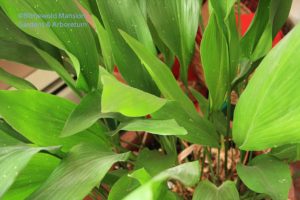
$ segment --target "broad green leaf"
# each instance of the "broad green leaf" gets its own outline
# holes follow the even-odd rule
[[[225,36],[217,22],[216,14],[211,14],[209,22],[205,30],[201,44],[201,49],[200,49],[203,68],[206,81],[209,91],[209,95],[211,102],[210,106],[212,110],[217,110],[221,109],[223,104],[225,100],[225,96],[229,86],[228,85],[230,77],[229,64],[229,60],[228,47]]]
[[[285,160],[289,162],[294,162],[300,160],[300,144],[288,144],[276,148],[272,148],[271,153],[271,155],[276,157],[277,158],[281,160]]]
[[[137,0],[139,7],[145,19],[147,20],[147,0]]]
[[[180,200],[181,198],[177,195],[169,190],[167,186],[168,185],[161,185],[159,189],[159,191],[155,191],[155,192],[158,196],[154,199],[175,200]],[[140,182],[141,185],[145,184],[152,179],[151,178],[151,177],[147,171],[143,168],[135,171],[131,174],[129,176],[136,179]]]
[[[33,147],[20,144],[18,145],[0,147],[0,178],[1,176],[0,185],[0,196],[1,198],[4,194],[9,188],[13,183],[16,178],[22,170],[25,167],[32,157],[35,154],[42,150],[50,150],[54,148],[52,147]]]
[[[0,128],[0,148],[3,147],[14,145],[19,144],[21,144],[21,142],[16,139],[13,137],[12,137],[8,134],[2,130]]]
[[[174,157],[173,155],[165,155],[160,152],[156,151],[150,151],[149,149],[145,148],[139,154],[137,159],[135,163],[135,170],[142,168],[143,168],[150,174],[148,175],[154,176],[163,171],[174,166],[175,166],[175,162]]]
[[[50,174],[59,163],[60,161],[59,159],[54,157],[47,154],[40,153],[36,153],[31,159],[28,163],[26,167],[22,170],[10,188],[5,194],[3,197],[3,200],[23,200],[27,197],[35,190],[47,179]]]
[[[200,107],[201,112],[205,115],[207,115],[209,110],[209,104],[208,99],[206,99],[203,95],[193,88],[190,88],[191,91],[193,95],[196,99]]]
[[[277,34],[278,32],[282,27],[286,21],[288,17],[292,4],[292,0],[287,0],[283,1],[277,0],[272,0],[271,7],[271,17],[273,20],[272,29],[273,29],[272,33],[273,39]]]
[[[237,171],[239,176],[246,186],[257,193],[261,193],[269,195],[273,200],[284,200],[288,199],[288,195],[292,180],[291,181],[291,176],[290,172],[289,165],[285,163],[280,161],[274,157],[267,155],[260,155],[252,160],[249,166],[245,166],[240,164],[237,167]]]
[[[128,174],[128,170],[126,169],[119,169],[117,170],[111,171],[106,174],[102,181],[102,184],[105,184],[111,187],[123,176]]]
[[[258,67],[245,90],[242,94],[236,107],[234,115],[233,128],[233,138],[236,144],[243,150],[262,150],[267,148],[279,146],[292,143],[299,143],[300,137],[298,132],[300,116],[299,107],[300,98],[298,90],[300,73],[299,66],[300,60],[299,56],[300,50],[300,26],[296,26],[265,58]]]
[[[215,0],[211,0],[213,1],[210,1],[213,12],[216,17],[216,20],[219,28],[220,34],[224,35],[227,43],[228,48],[228,52],[229,66],[228,68],[229,74],[227,78],[231,81],[234,79],[237,73],[237,69],[239,60],[240,45],[239,47],[239,37],[236,24],[236,20],[235,9],[233,9],[233,6],[236,0],[230,0],[219,2],[221,1]]]
[[[242,51],[244,57],[250,58],[256,47],[267,25],[270,21],[270,9],[271,1],[273,0],[265,0],[263,1],[259,1],[259,4],[253,20],[250,26],[241,41]]]
[[[114,184],[109,193],[108,200],[118,200],[122,199],[127,196],[127,195],[138,187],[140,186],[140,185],[139,181],[132,177],[128,176],[128,174],[126,174],[123,176]]]
[[[135,131],[143,131],[148,132],[153,134],[164,135],[185,135],[188,133],[187,132],[184,128],[177,124],[177,122],[173,119],[165,120],[145,119],[136,119],[131,121],[122,123],[119,125],[118,130]]]
[[[83,98],[78,106],[73,110],[65,124],[63,129],[62,132],[61,136],[66,137],[64,136],[69,136],[82,131],[90,127],[98,120],[100,116],[99,115],[101,111],[101,95],[100,91],[96,90],[88,94]]]
[[[129,45],[134,51],[140,59],[144,66],[147,70],[164,96],[168,99],[178,101],[182,108],[194,118],[198,118],[199,116],[195,109],[193,104],[191,100],[186,96],[179,86],[172,73],[165,64],[161,61],[153,54],[145,48],[142,44],[126,33],[122,31],[120,31],[123,37]]]
[[[93,20],[95,24],[96,30],[101,47],[103,57],[106,69],[110,72],[112,73],[113,72],[114,64],[113,54],[111,46],[111,42],[110,42],[108,33],[103,26],[95,16],[93,16]]]
[[[154,26],[150,19],[148,19],[148,26],[150,30],[153,40],[155,44],[161,53],[162,53],[164,57],[164,61],[171,70],[174,64],[175,56],[174,54],[162,40],[158,34],[157,31]]]
[[[171,1],[167,0],[152,0],[147,2],[147,10],[149,17],[155,28],[160,38],[175,55],[179,58],[181,66],[180,71],[181,80],[186,83],[187,83],[188,68],[192,57],[194,52],[195,44],[195,39],[198,27],[199,11],[199,1],[191,0],[175,0]]]
[[[179,165],[175,167],[163,171],[139,187],[123,199],[126,200],[134,200],[138,199],[149,200],[155,200],[159,197],[161,189],[163,189],[164,183],[169,179],[175,179],[181,182],[185,185],[187,186],[191,186],[195,184],[199,181],[200,173],[198,160],[193,162],[191,162]]]
[[[237,29],[236,20],[235,9],[232,9],[228,17],[225,22],[227,28],[228,36],[227,36],[229,59],[229,72],[230,72],[229,76],[229,80],[232,81],[236,77],[238,73],[238,69],[240,57],[240,39],[239,34]]]
[[[251,55],[250,58],[251,61],[255,61],[266,55],[272,47],[272,27],[270,23],[269,22],[265,29],[260,38],[255,49]],[[248,69],[243,69],[243,71],[250,70]]]
[[[7,135],[15,140],[19,142],[28,143],[32,143],[29,140],[16,131],[8,124],[2,119],[0,117],[0,131],[4,132],[3,133],[2,136],[4,133],[7,137]],[[2,144],[4,144],[3,141]]]
[[[66,83],[68,86],[76,92],[76,89],[74,81],[58,60],[54,59],[49,53],[42,49],[38,47],[34,41],[34,38],[27,35],[16,27],[4,13],[0,10],[0,23],[1,27],[3,27],[0,31],[0,38],[5,44],[6,48],[1,48],[0,53],[1,53],[0,58],[6,59],[21,63],[29,66],[43,69],[52,70],[56,71],[59,75]],[[38,41],[38,43],[42,43],[42,41]],[[47,49],[51,49],[49,46]],[[45,46],[45,44],[42,45]]]
[[[104,24],[104,26],[109,36],[111,46],[115,62],[122,75],[129,85],[147,92],[158,95],[158,91],[156,86],[151,78],[149,74],[142,65],[138,58],[126,43],[119,33],[118,29],[122,29],[133,37],[138,39],[144,46],[148,50],[152,52],[153,54],[156,53],[155,47],[153,43],[149,29],[137,2],[136,0],[109,1],[97,0],[98,7],[100,11]]]
[[[106,150],[101,147],[87,144],[81,144],[76,146],[71,149],[68,155],[53,172],[40,188],[31,195],[28,199],[41,199],[50,200],[65,199],[80,200],[84,198],[93,188],[99,184],[105,175],[111,167],[115,162],[123,161],[127,160],[130,154],[128,153],[120,154],[116,154],[110,151]]]
[[[226,18],[228,18],[231,12],[234,8],[234,4],[235,4],[237,0],[227,0],[226,7]]]
[[[97,2],[94,0],[78,0],[78,4],[79,3],[92,15],[96,16],[102,24],[102,21],[99,10],[98,11]]]
[[[34,48],[20,44],[10,41],[0,40],[0,46],[5,47],[0,49],[0,59],[17,62],[17,63],[21,63],[31,67],[43,69],[50,70],[51,68],[47,63],[34,49]]]
[[[193,200],[239,200],[239,194],[233,181],[226,181],[219,187],[217,187],[212,183],[207,180],[204,181],[200,182],[196,188],[194,193],[193,196]]]
[[[9,18],[24,32],[34,37],[49,43],[60,49],[65,51],[71,59],[73,63],[79,78],[78,85],[81,89],[86,89],[96,88],[98,81],[98,56],[94,38],[91,30],[84,16],[77,7],[76,2],[67,2],[63,0],[58,0],[54,2],[51,0],[38,1],[40,0],[26,0],[22,1],[14,0],[9,1],[1,0],[0,5]],[[53,13],[57,17],[27,17],[26,13],[40,16],[46,14]],[[76,17],[67,17],[68,14],[72,14]],[[29,24],[36,23],[36,27]]]
[[[47,146],[62,145],[62,150],[66,151],[80,142],[84,142],[88,143],[101,145],[108,148],[109,143],[107,138],[98,126],[94,126],[88,130],[66,138],[60,138],[59,136],[68,117],[71,112],[75,107],[75,105],[69,101],[59,97],[33,90],[20,90],[18,91],[0,91],[0,114],[5,120],[9,124],[17,131],[32,142],[41,146]]]
[[[149,173],[143,168],[138,170],[137,170],[130,174],[129,175],[129,176],[134,178],[139,181],[140,184],[142,185],[146,183],[150,180],[151,180],[151,177]]]
[[[102,76],[103,88],[101,105],[102,113],[118,112],[126,116],[133,117],[146,116],[144,115],[150,114],[160,109],[168,101],[165,99],[163,99],[150,94],[129,86],[123,84],[115,79],[108,76]]]
[[[218,137],[215,129],[211,123],[205,119],[201,119],[200,117],[195,119],[191,118],[188,113],[183,110],[180,106],[178,102],[174,101],[170,101],[172,102],[169,102],[159,110],[151,115],[153,119],[158,119],[162,120],[169,119],[175,119],[178,124],[186,129],[188,133],[189,134],[185,135],[177,136],[180,138],[188,141],[193,143],[207,145],[216,147],[219,145],[218,142]]]
[[[0,69],[0,81],[1,81],[17,89],[36,89],[34,85],[27,81],[23,79],[13,75],[7,72],[1,68]]]

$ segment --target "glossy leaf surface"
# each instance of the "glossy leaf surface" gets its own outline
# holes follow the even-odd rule
[[[179,103],[175,102],[176,101],[173,101],[169,102],[163,107],[158,111],[154,113],[151,115],[153,119],[161,119],[159,120],[168,119],[175,119],[178,124],[186,129],[188,133],[187,135],[177,136],[183,139],[193,143],[213,146],[216,147],[218,146],[218,140],[217,133],[215,129],[210,122],[205,119],[202,119],[199,117],[195,119],[191,118],[188,113],[187,113],[180,107]]]
[[[181,66],[180,71],[181,80],[187,83],[188,70],[189,64],[193,55],[195,46],[195,39],[198,27],[199,12],[200,8],[199,5],[199,1],[189,0],[175,0],[171,1],[167,0],[153,0],[147,2],[147,12],[151,21],[153,24],[159,37],[173,53],[179,58]]]
[[[209,91],[209,96],[211,100],[211,106],[210,104],[212,110],[217,110],[221,108],[225,100],[225,95],[228,89],[229,80],[230,76],[229,69],[229,60],[228,47],[225,36],[217,22],[216,15],[213,13],[210,18],[208,25],[205,30],[201,45],[201,58],[203,66],[206,83],[208,87]],[[210,59],[213,57],[215,59]]]
[[[65,51],[70,57],[79,76],[79,84],[80,88],[85,89],[96,87],[98,82],[98,57],[94,38],[91,30],[83,15],[77,7],[76,2],[67,2],[62,0],[58,0],[54,2],[50,0],[38,1],[40,0],[31,0],[19,1],[15,0],[9,1],[1,0],[0,4],[2,8],[7,15],[21,30],[30,35],[39,39],[47,42]],[[58,15],[57,17],[48,17],[46,22],[44,18],[35,17],[31,18],[26,16],[26,13],[38,15],[53,13]],[[66,17],[60,15],[66,15],[71,13],[78,16],[74,22],[74,19]],[[30,26],[30,23],[36,23],[36,26]],[[71,25],[72,23],[76,23],[75,25]]]
[[[115,162],[128,160],[129,153],[120,154],[116,154],[112,152],[106,150],[100,147],[95,146],[86,144],[81,144],[76,146],[71,149],[68,155],[53,172],[42,186],[29,197],[29,199],[47,199],[51,200],[62,199],[67,199],[80,200],[84,198],[96,185],[100,183],[103,178],[108,171]]]
[[[121,123],[119,127],[118,128],[119,130],[136,131],[143,131],[148,132],[153,134],[164,135],[186,135],[187,131],[182,127],[177,124],[177,123],[174,119],[164,120],[143,119],[142,119],[137,119],[132,121]]]
[[[5,71],[4,69],[0,68],[0,81],[1,81],[17,89],[36,89],[34,85],[27,81],[23,79],[13,75]]]
[[[88,130],[66,138],[60,138],[59,136],[70,113],[75,107],[75,105],[69,101],[56,96],[32,90],[17,91],[0,91],[0,114],[15,130],[19,132],[28,139],[38,145],[43,146],[51,146],[62,145],[62,150],[66,151],[80,142],[84,142],[88,143],[101,145],[107,147],[109,143],[105,135],[99,131],[99,127],[95,126]]]
[[[1,198],[4,194],[9,188],[13,183],[16,178],[22,170],[28,163],[33,156],[40,151],[43,150],[51,149],[52,148],[40,147],[32,147],[20,144],[18,145],[6,146],[0,147],[0,174],[1,178],[0,185],[0,196]]]
[[[225,181],[220,187],[217,187],[212,183],[207,180],[203,180],[205,181],[200,182],[196,188],[193,196],[193,200],[239,200],[239,194],[234,183],[234,182],[229,181]]]
[[[300,44],[299,40],[300,34],[300,26],[297,26],[268,54],[258,67],[245,90],[241,96],[235,110],[233,125],[233,139],[240,148],[244,150],[262,150],[270,147],[274,147],[286,144],[295,143],[299,143],[300,137],[298,132],[300,116],[299,107],[300,98],[298,87],[300,84],[299,80],[300,71],[298,66],[300,61],[299,55],[300,51]]]
[[[150,200],[157,199],[157,198],[160,194],[160,189],[162,188],[162,184],[165,183],[166,180],[170,179],[174,179],[178,180],[187,186],[191,186],[198,182],[198,180],[200,176],[199,165],[198,161],[194,161],[196,162],[191,162],[179,165],[173,168],[168,169],[164,171],[163,171],[148,181],[124,198],[124,200],[134,200],[139,199]]]
[[[149,30],[145,19],[140,9],[137,1],[128,0],[116,1],[109,1],[97,0],[98,7],[100,11],[102,19],[104,23],[104,27],[108,34],[115,62],[122,75],[126,81],[129,85],[147,92],[158,95],[158,90],[150,76],[148,72],[144,68],[138,58],[126,43],[119,33],[119,29],[123,30],[129,34],[133,37],[137,39],[143,44],[145,48],[153,53],[156,53],[155,47],[152,40],[151,35]]]
[[[114,112],[118,112],[126,116],[134,117],[145,116],[154,112],[161,108],[167,101],[166,99],[159,98],[153,95],[121,83],[115,79],[108,76],[102,76],[103,88],[101,105],[102,113]]]
[[[259,193],[263,193],[268,195],[274,200],[284,200],[288,199],[288,195],[291,184],[291,176],[290,172],[289,165],[271,156],[267,155],[261,155],[251,160],[250,166],[246,166],[239,164],[237,167],[237,171],[239,176],[246,186],[252,190]]]
[[[33,156],[26,166],[21,172],[18,176],[15,181],[10,188],[5,194],[3,197],[4,200],[12,200],[10,199],[19,200],[23,200],[25,199],[45,181],[51,173],[58,165],[60,161],[59,159],[53,156],[46,154],[41,153],[37,153],[37,154]]]

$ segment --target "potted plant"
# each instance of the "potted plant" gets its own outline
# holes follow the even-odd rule
[[[300,136],[298,132],[300,114],[299,77],[300,27],[296,25],[272,50],[272,42],[285,22],[291,5],[291,1],[260,0],[251,24],[243,35],[239,31],[241,27],[241,14],[240,1],[209,1],[209,22],[205,27],[201,11],[202,1],[192,0],[162,0],[140,1],[128,0],[104,1],[26,0],[1,0],[0,5],[0,28],[1,58],[25,64],[30,63],[32,67],[55,71],[72,91],[81,99],[79,105],[57,96],[39,91],[30,83],[0,69],[0,79],[18,90],[0,90],[0,199],[52,199],[70,200],[80,199],[139,200],[182,199],[205,200],[266,199],[287,200],[292,180],[289,163],[298,159]],[[204,75],[195,74],[194,81],[201,81],[202,90],[190,84],[188,75],[195,52],[201,57],[201,68],[193,71]],[[175,56],[179,65],[177,80],[172,72]],[[200,47],[195,41],[198,29],[202,34]],[[238,99],[236,106],[232,105],[232,94]],[[134,137],[132,142],[125,134]]]

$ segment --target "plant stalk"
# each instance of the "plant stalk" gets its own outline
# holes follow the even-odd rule
[[[210,174],[212,179],[213,183],[216,183],[217,179],[217,178],[214,172],[212,165],[212,158],[211,153],[208,149],[208,147],[205,147],[204,150],[207,156],[209,163]]]

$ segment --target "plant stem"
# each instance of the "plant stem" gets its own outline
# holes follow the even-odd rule
[[[206,154],[206,152],[204,148],[203,150],[203,156],[201,164],[200,178],[200,182],[201,181],[204,169]]]
[[[205,147],[204,149],[208,159],[209,163],[210,174],[213,182],[216,183],[217,179],[217,178],[214,172],[212,165],[212,161],[211,152],[209,152],[208,147]]]
[[[216,174],[219,175],[220,171],[220,150],[221,152],[220,148],[218,148],[218,152],[217,165]]]
[[[225,157],[224,166],[225,174],[225,178],[227,178],[228,174],[227,164],[228,162],[228,157],[229,141],[230,132],[231,112],[231,88],[229,84],[228,88],[227,97],[227,127],[226,134],[224,139],[225,147]]]

